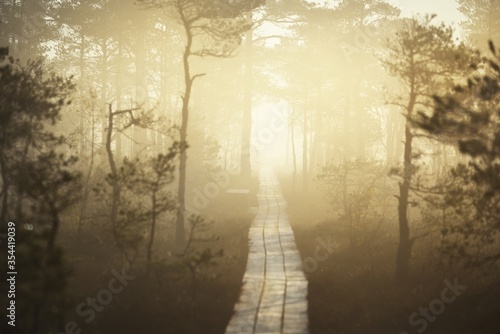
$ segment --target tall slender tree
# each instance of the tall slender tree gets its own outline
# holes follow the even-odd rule
[[[490,56],[483,58],[481,62],[471,64],[472,68],[479,70],[462,79],[458,85],[447,91],[433,97],[435,105],[430,114],[420,112],[413,122],[416,128],[423,131],[440,142],[456,146],[462,154],[468,157],[468,165],[460,164],[450,174],[451,180],[457,180],[461,183],[450,182],[452,186],[447,186],[445,194],[448,203],[453,203],[451,208],[459,218],[456,223],[443,227],[443,237],[450,237],[450,247],[447,251],[458,251],[460,257],[481,265],[486,262],[500,260],[500,251],[495,244],[500,232],[500,71],[500,50],[490,41]],[[470,214],[463,214],[463,207],[467,207]]]
[[[69,104],[74,85],[70,79],[64,78],[48,71],[42,61],[29,61],[23,66],[11,57],[6,57],[5,52],[0,48],[0,130],[0,184],[2,185],[0,203],[0,230],[5,233],[7,222],[30,221],[36,228],[27,236],[22,229],[17,229],[16,240],[20,241],[15,251],[30,254],[28,262],[18,263],[19,270],[24,273],[15,284],[18,291],[37,291],[31,294],[20,294],[19,301],[21,306],[19,311],[30,316],[26,321],[18,326],[23,333],[39,333],[43,326],[42,318],[50,318],[54,316],[54,310],[46,305],[60,303],[58,299],[66,281],[67,273],[62,262],[61,251],[57,243],[57,237],[63,221],[61,214],[79,199],[79,174],[72,169],[76,159],[60,153],[67,148],[65,138],[56,134],[54,125],[61,119],[61,113]],[[6,261],[7,257],[0,257],[0,261]],[[50,319],[47,325],[54,325]],[[5,330],[2,324],[0,330]]]
[[[397,252],[395,280],[399,283],[403,283],[408,279],[412,246],[417,236],[410,237],[410,223],[408,218],[410,197],[410,192],[412,188],[412,181],[417,169],[414,163],[414,146],[415,134],[410,121],[415,114],[417,110],[429,110],[432,104],[432,95],[452,85],[455,78],[467,70],[470,59],[470,53],[465,45],[455,43],[452,28],[441,25],[432,25],[433,16],[426,16],[422,18],[406,19],[403,23],[403,27],[388,44],[388,57],[383,60],[385,67],[390,74],[398,78],[404,90],[390,102],[400,108],[407,119],[405,126],[404,141],[403,164],[401,178],[399,185],[398,204],[399,236],[399,244]]]
[[[192,60],[193,56],[202,57],[210,56],[223,58],[229,56],[241,42],[242,34],[250,28],[246,14],[259,4],[254,1],[241,1],[234,3],[228,0],[213,1],[209,0],[162,0],[152,1],[144,0],[139,2],[144,8],[151,8],[162,9],[165,14],[179,23],[183,30],[185,41],[185,46],[182,56],[184,79],[184,91],[182,95],[181,122],[179,133],[181,149],[179,161],[178,210],[177,209],[175,244],[176,251],[182,253],[185,247],[185,225],[186,205],[185,201],[187,170],[187,163],[188,129],[191,97],[195,80],[202,77],[204,73],[192,74]]]

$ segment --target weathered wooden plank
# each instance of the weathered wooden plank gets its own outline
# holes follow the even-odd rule
[[[238,334],[242,333],[263,334],[283,333],[288,334],[303,334],[308,333],[307,298],[307,281],[303,271],[300,256],[297,250],[293,232],[286,217],[286,202],[282,196],[278,181],[269,170],[263,170],[260,176],[260,188],[257,197],[259,206],[256,215],[249,232],[249,242],[250,246],[246,271],[244,276],[242,289],[239,300],[235,307],[235,312],[226,329],[226,334]]]

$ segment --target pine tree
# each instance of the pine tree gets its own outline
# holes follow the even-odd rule
[[[77,158],[61,153],[66,149],[65,138],[55,134],[55,125],[61,120],[61,112],[69,103],[74,86],[70,80],[49,72],[42,61],[27,61],[26,65],[22,65],[3,51],[0,60],[0,177],[1,190],[0,211],[0,232],[5,232],[7,222],[14,222],[16,226],[16,252],[23,261],[17,261],[17,269],[21,274],[17,278],[16,289],[20,314],[30,314],[29,318],[17,325],[21,332],[37,333],[54,328],[63,315],[63,296],[68,270],[63,260],[62,252],[57,243],[57,236],[63,221],[61,214],[75,203],[79,196],[79,175],[72,168]],[[0,257],[1,266],[6,267],[5,257]],[[52,319],[42,324],[42,318]],[[32,227],[27,229],[22,225]]]
[[[449,246],[451,251],[458,252],[462,256],[469,254],[476,264],[483,264],[485,260],[500,260],[500,252],[498,248],[485,252],[495,241],[500,231],[500,68],[500,52],[491,40],[488,45],[492,56],[482,58],[479,62],[470,63],[474,73],[464,78],[463,82],[447,92],[434,95],[434,108],[431,114],[420,113],[413,122],[416,127],[439,141],[456,146],[462,154],[468,158],[468,165],[460,164],[450,173],[451,183],[446,189],[445,197],[461,221],[442,232],[445,237],[459,236]],[[472,247],[478,247],[481,251],[475,252]],[[464,207],[470,208],[467,213]]]
[[[422,19],[409,19],[404,22],[403,27],[389,43],[388,48],[388,57],[383,61],[385,67],[391,75],[396,77],[404,88],[401,94],[394,97],[391,103],[399,107],[407,119],[404,136],[404,157],[398,196],[399,244],[397,255],[395,280],[400,283],[404,282],[408,279],[412,246],[415,240],[410,235],[410,223],[408,217],[409,205],[413,178],[418,167],[414,164],[414,146],[415,133],[411,126],[411,120],[418,110],[427,110],[432,102],[431,96],[437,92],[443,91],[443,87],[449,87],[453,82],[453,78],[466,72],[471,56],[466,46],[454,42],[452,29],[443,25],[438,26],[432,25],[433,16],[428,16]]]

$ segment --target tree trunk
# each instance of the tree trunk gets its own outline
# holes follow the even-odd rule
[[[181,150],[179,160],[179,175],[178,198],[178,207],[176,220],[175,249],[176,253],[181,254],[183,253],[186,245],[185,234],[185,198],[187,170],[187,132],[189,116],[189,104],[194,78],[191,77],[190,70],[189,57],[191,53],[192,39],[193,37],[189,27],[185,25],[187,41],[183,56],[183,62],[185,86],[185,93],[182,99],[182,120],[180,130],[180,138]]]
[[[118,47],[118,68],[116,74],[115,82],[116,98],[116,109],[121,111],[122,105],[122,97],[121,99],[123,88],[123,77],[122,73],[125,72],[123,68],[123,41],[122,43],[123,35],[121,27],[119,30]],[[121,132],[116,132],[114,136],[115,138],[115,157],[118,162],[122,161],[122,143]]]
[[[107,132],[105,138],[105,147],[107,155],[111,173],[112,177],[113,175],[112,193],[111,214],[112,234],[115,240],[117,247],[121,249],[121,244],[118,236],[117,229],[117,223],[118,209],[120,202],[121,193],[121,189],[116,178],[118,173],[114,157],[112,151],[111,146],[113,130],[113,119],[114,115],[112,111],[112,107],[110,103],[108,114],[108,121]]]
[[[154,241],[155,232],[157,215],[157,209],[156,190],[154,190],[152,194],[152,214],[151,227],[149,240],[147,248],[147,264],[146,266],[147,270],[147,274],[149,275],[151,267],[152,257],[152,252]]]
[[[83,93],[82,95],[83,90],[85,73],[85,35],[81,32],[80,39],[80,45],[79,64],[80,82],[81,86],[80,89],[80,97],[83,101]],[[85,117],[80,116],[80,128],[81,132],[80,137],[79,150],[80,156],[84,156],[85,152]]]
[[[399,187],[398,207],[399,229],[399,243],[396,262],[395,282],[399,284],[406,282],[408,280],[412,243],[410,235],[408,216],[408,208],[409,192],[413,174],[412,153],[412,146],[413,134],[412,134],[409,122],[407,120],[405,129],[404,158],[404,163],[403,180]],[[407,109],[407,114],[409,118],[412,113],[415,101],[415,98],[412,92],[410,99],[409,105]]]
[[[347,91],[344,96],[345,100],[345,108],[343,118],[343,132],[344,132],[342,140],[343,146],[343,153],[339,160],[346,162],[347,161],[351,161],[352,155],[352,147],[351,143],[352,137],[352,121],[351,117],[352,109],[352,89],[353,91],[351,79],[347,78],[346,83],[345,82]]]
[[[102,84],[101,91],[101,103],[103,112],[102,123],[103,136],[102,137],[102,148],[106,148],[106,130],[107,124],[105,115],[107,111],[107,92],[108,70],[108,65],[107,61],[108,61],[107,39],[103,37],[102,44],[102,77],[101,86]]]
[[[357,79],[354,84],[353,98],[354,108],[354,119],[356,120],[353,125],[356,136],[356,145],[355,149],[356,153],[356,159],[359,161],[366,161],[366,150],[368,141],[366,137],[368,134],[368,128],[366,122],[367,118],[366,114],[369,113],[363,108],[361,92],[362,90],[362,79]]]
[[[49,203],[49,210],[52,222],[47,237],[47,243],[44,251],[42,252],[43,256],[41,260],[43,268],[50,268],[51,264],[53,265],[53,259],[50,257],[55,256],[57,250],[56,249],[55,241],[60,227],[59,213],[54,203]],[[40,299],[35,304],[33,308],[32,323],[30,334],[35,334],[39,333],[39,327],[42,322],[41,315],[43,309],[47,304],[51,291],[51,278],[49,272],[47,269],[42,271],[42,288],[40,292]]]
[[[7,171],[7,165],[3,157],[3,152],[0,152],[0,171],[2,179],[2,207],[0,213],[0,223],[4,223],[6,224],[8,216],[9,193],[10,185],[9,179],[9,175]]]
[[[87,172],[83,186],[81,204],[78,221],[78,234],[82,231],[84,220],[84,216],[87,209],[88,200],[91,192],[90,185],[90,181],[93,171],[94,162],[94,158],[95,142],[94,144],[95,136],[95,127],[92,121],[91,138],[91,143],[90,160]]]
[[[243,103],[242,133],[241,148],[240,175],[242,179],[247,180],[251,177],[251,139],[252,117],[253,70],[253,30],[251,29],[246,32],[246,53],[245,76],[244,94]]]
[[[343,164],[341,165],[343,169],[342,190],[343,209],[344,213],[344,218],[348,226],[349,232],[349,250],[353,250],[355,246],[354,230],[353,221],[353,213],[349,204],[348,197],[348,169],[347,162],[344,160]]]
[[[303,180],[303,192],[307,194],[308,182],[308,165],[307,167],[308,157],[307,155],[308,151],[307,128],[307,103],[305,107],[304,105],[303,120],[303,143],[302,158]]]
[[[294,123],[294,119],[295,107],[292,113],[290,125],[291,130],[291,139],[293,167],[293,193],[295,193],[296,185],[297,164],[296,157],[295,138]]]
[[[146,85],[145,62],[146,58],[145,32],[141,24],[137,29],[137,46],[135,47],[136,53],[136,65],[135,81],[136,88],[135,97],[137,105],[146,106],[148,101]],[[147,136],[147,130],[141,127],[133,125],[133,156],[136,157],[144,150],[148,143]]]
[[[309,167],[309,174],[312,178],[314,174],[314,169],[318,163],[318,154],[320,143],[322,136],[322,127],[323,121],[321,115],[321,110],[319,106],[317,110],[316,110],[314,122],[315,126],[314,127],[314,132],[311,132],[312,141],[311,145]]]
[[[396,139],[397,120],[396,118],[395,111],[389,108],[389,115],[388,113],[386,132],[387,132],[386,143],[386,163],[388,167],[395,163]]]

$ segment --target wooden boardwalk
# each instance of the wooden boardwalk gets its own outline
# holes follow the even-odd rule
[[[296,247],[293,232],[286,217],[286,203],[282,196],[279,184],[272,171],[268,169],[263,169],[260,174],[260,188],[257,196],[259,205],[257,214],[250,228],[249,237],[250,244],[248,260],[240,298],[235,307],[235,312],[226,329],[226,334],[242,334],[246,333],[259,334],[304,334],[308,333],[307,294],[307,281],[302,268],[301,259]]]

